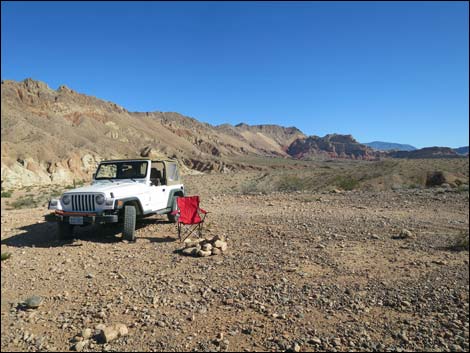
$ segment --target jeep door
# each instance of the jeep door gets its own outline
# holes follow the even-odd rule
[[[150,195],[151,199],[150,202],[152,211],[155,211],[163,209],[167,207],[169,191],[168,185],[167,187],[166,183],[165,172],[165,168],[164,163],[160,162],[151,162],[150,186]]]

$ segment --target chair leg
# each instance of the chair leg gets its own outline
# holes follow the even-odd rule
[[[178,222],[177,226],[178,228],[178,235],[180,242],[182,241],[181,236],[181,223]]]
[[[182,234],[182,239],[183,241],[190,237],[197,229],[198,231],[199,224],[197,224],[193,226],[195,227],[190,228],[192,227],[191,226],[187,227],[185,231],[183,232],[182,230],[183,236]]]

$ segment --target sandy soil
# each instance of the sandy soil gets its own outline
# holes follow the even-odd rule
[[[56,240],[56,225],[43,222],[44,208],[3,211],[1,217],[1,251],[11,253],[11,257],[1,263],[1,350],[28,351],[47,350],[128,351],[301,351],[324,350],[334,351],[389,350],[469,350],[469,252],[451,250],[456,237],[469,229],[468,193],[439,189],[383,191],[354,191],[337,193],[303,192],[245,195],[233,193],[204,194],[204,182],[214,186],[214,177],[198,176],[187,179],[188,190],[201,191],[202,207],[209,211],[205,235],[225,235],[229,247],[226,254],[204,258],[184,257],[177,251],[184,247],[177,239],[176,227],[163,217],[148,218],[140,222],[135,243],[121,242],[118,230],[98,226],[78,229],[77,239],[68,242]],[[111,325],[122,322],[130,330],[128,335],[104,344],[93,335],[77,348],[78,335],[86,328],[91,328],[94,335],[97,324]],[[21,303],[33,294],[44,297],[42,305],[36,309],[27,309]],[[404,228],[413,235],[405,239],[394,239]]]

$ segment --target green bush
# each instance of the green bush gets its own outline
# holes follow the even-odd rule
[[[5,192],[1,192],[1,197],[4,198],[10,198],[12,196],[12,192],[10,191],[3,191]]]
[[[256,182],[252,181],[251,181],[247,183],[243,183],[245,184],[241,185],[240,190],[241,194],[247,195],[245,194],[250,194],[258,192],[258,187]]]
[[[11,257],[11,253],[1,253],[1,261],[3,261],[9,259]]]
[[[10,206],[11,206],[16,209],[29,208],[33,208],[38,206],[39,202],[39,201],[30,196],[24,196],[11,203]]]
[[[307,188],[307,184],[306,180],[293,175],[288,175],[284,176],[278,181],[277,186],[277,190],[282,191],[298,191],[303,190]]]
[[[351,190],[356,189],[359,185],[359,181],[356,179],[350,176],[337,176],[334,180],[334,184],[344,190]]]
[[[469,251],[469,234],[464,232],[463,232],[459,234],[453,239],[453,244],[449,247],[453,250],[460,251],[465,250]]]

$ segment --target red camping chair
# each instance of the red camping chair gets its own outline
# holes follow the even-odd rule
[[[208,212],[204,210],[199,207],[199,196],[191,196],[187,197],[178,197],[176,198],[178,209],[170,213],[177,216],[178,235],[181,242],[186,239],[197,229],[200,237],[202,234],[202,229],[204,220]],[[200,213],[204,216],[201,219]]]

